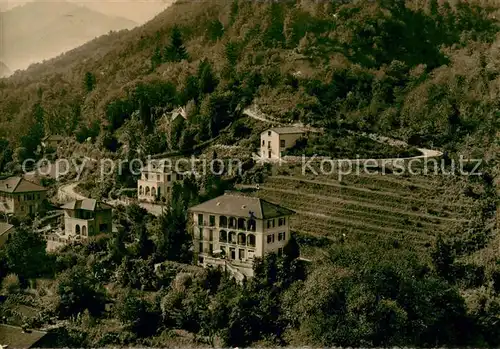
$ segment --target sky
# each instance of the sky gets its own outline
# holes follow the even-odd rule
[[[171,4],[174,0],[131,0],[127,1],[111,0],[68,0],[67,1],[79,4],[87,7],[93,10],[112,16],[123,17],[134,21],[139,24],[143,24],[152,18]],[[0,11],[5,11],[17,6],[22,5],[28,2],[24,0],[0,0]],[[50,2],[57,2],[61,0],[53,0]]]

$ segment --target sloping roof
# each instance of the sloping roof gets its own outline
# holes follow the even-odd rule
[[[298,127],[274,127],[276,128],[271,128],[263,132],[263,133],[269,131],[273,131],[279,134],[302,134],[307,132],[303,129]]]
[[[4,324],[0,324],[0,345],[8,345],[8,349],[13,348],[29,348],[33,346],[42,338],[46,335],[46,332],[39,331],[35,330],[30,330],[29,332],[23,333],[22,328],[8,325]]]
[[[62,209],[75,210],[98,211],[108,210],[113,208],[111,206],[104,203],[96,200],[94,199],[85,199],[81,200],[78,200],[66,203],[66,204],[61,207]]]
[[[14,193],[33,192],[46,191],[47,189],[41,186],[27,180],[21,177],[10,177],[0,181],[0,192]]]
[[[14,227],[13,225],[6,223],[0,222],[0,236],[1,236],[6,233]]]
[[[218,214],[222,215],[242,217],[249,217],[251,212],[253,212],[254,217],[258,219],[266,219],[283,216],[290,215],[294,213],[293,211],[259,198],[233,193],[227,193],[223,195],[190,208],[189,211],[194,211]]]
[[[64,137],[59,135],[50,135],[45,137],[41,140],[44,141],[48,141],[46,140],[55,141],[60,141],[64,140]]]
[[[172,122],[173,121],[179,116],[180,116],[184,119],[187,120],[187,114],[184,108],[182,107],[180,107],[172,111],[171,118]]]

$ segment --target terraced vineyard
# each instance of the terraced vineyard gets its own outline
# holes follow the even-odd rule
[[[296,214],[291,221],[292,230],[305,234],[326,237],[334,241],[342,239],[394,245],[404,248],[420,250],[430,247],[439,233],[451,234],[460,226],[466,223],[472,200],[464,196],[457,180],[440,176],[418,176],[406,177],[388,174],[363,174],[346,176],[341,181],[335,180],[336,176],[306,175],[297,173],[293,169],[281,171],[287,174],[269,176],[254,194],[269,201],[277,203],[294,210]]]

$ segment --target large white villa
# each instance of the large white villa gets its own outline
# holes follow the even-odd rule
[[[252,266],[254,258],[263,256],[267,253],[274,252],[281,256],[284,247],[290,238],[289,218],[295,212],[262,199],[234,193],[226,193],[226,194],[193,207],[189,209],[193,219],[193,235],[195,250],[198,254],[198,264],[205,266],[226,265],[236,268],[246,276],[253,276]]]

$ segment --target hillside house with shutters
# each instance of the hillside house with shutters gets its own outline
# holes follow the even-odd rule
[[[64,234],[67,239],[84,239],[104,233],[112,233],[112,207],[104,203],[91,199],[71,201],[61,207],[64,211]]]
[[[47,189],[39,185],[29,181],[21,177],[10,177],[0,181],[0,212],[9,215],[22,216],[33,215],[41,209],[46,198]]]
[[[236,193],[226,193],[226,194],[190,208],[189,211],[193,220],[193,237],[195,250],[198,255],[198,263],[204,266],[229,265],[236,268],[247,276],[253,276],[252,268],[254,259],[272,252],[281,255],[285,246],[290,238],[290,228],[289,223],[290,217],[294,212],[288,209],[259,198],[247,196]]]
[[[64,137],[59,135],[51,135],[44,137],[41,144],[43,149],[51,149],[56,150],[59,146],[64,140]]]
[[[305,136],[306,132],[304,129],[297,127],[279,127],[275,128],[271,128],[261,133],[260,156],[265,159],[280,159],[283,155],[284,151],[294,146],[298,139]]]

